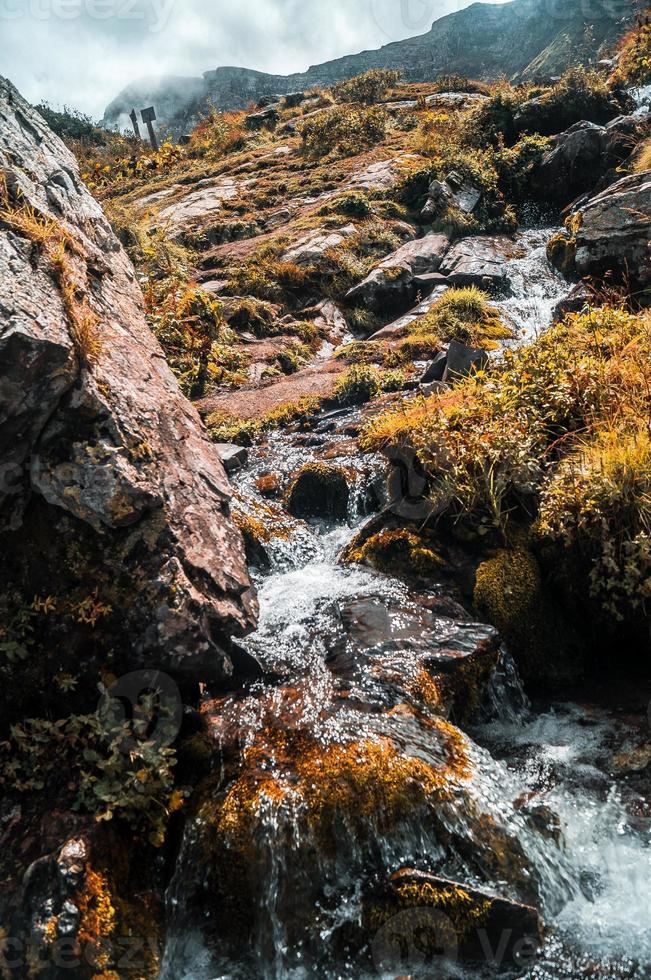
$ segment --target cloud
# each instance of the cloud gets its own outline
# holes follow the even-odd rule
[[[277,73],[300,71],[316,63],[427,31],[435,19],[468,4],[469,0],[257,0],[21,0],[0,0],[0,72],[10,78],[30,101],[77,107],[99,119],[107,103],[130,82],[145,76],[168,74],[196,76],[221,65],[237,65]]]

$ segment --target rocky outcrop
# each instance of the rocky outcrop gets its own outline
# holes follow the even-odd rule
[[[240,534],[229,519],[230,489],[219,456],[204,434],[199,417],[180,392],[161,349],[149,331],[134,271],[98,205],[82,185],[73,156],[8,82],[0,78],[0,342],[0,540],[4,558],[0,581],[3,621],[11,623],[26,608],[31,609],[29,632],[16,628],[12,640],[26,655],[0,664],[6,691],[1,710],[4,719],[31,706],[23,701],[33,698],[40,713],[47,709],[59,673],[97,684],[99,666],[109,664],[112,673],[144,666],[160,668],[180,679],[223,681],[230,676],[229,637],[252,629],[256,614]]]
[[[560,204],[567,204],[579,195],[594,188],[603,177],[629,157],[644,129],[644,120],[636,117],[620,116],[603,127],[584,120],[574,125],[557,137],[555,146],[544,157],[532,178],[532,190],[547,201],[554,201]],[[615,173],[611,179],[618,179]]]
[[[351,305],[360,305],[375,311],[382,311],[386,309],[406,310],[414,303],[418,290],[417,277],[437,272],[449,247],[449,238],[443,234],[430,234],[422,238],[405,244],[389,256],[360,283],[353,287],[346,295],[346,301]]]
[[[366,916],[376,929],[371,942],[374,962],[379,972],[395,972],[401,967],[400,950],[417,948],[433,968],[432,975],[448,976],[451,962],[487,964],[492,974],[507,973],[523,966],[524,962],[534,962],[543,937],[542,923],[536,908],[491,895],[485,891],[406,867],[392,874],[381,892],[366,904]],[[383,925],[377,930],[378,919]]]
[[[505,292],[508,288],[508,279],[507,260],[513,256],[514,246],[513,240],[505,236],[477,236],[459,241],[446,253],[439,270],[448,280],[451,285],[462,287],[475,286],[494,292]]]
[[[608,273],[614,273],[618,278],[628,278],[633,286],[644,287],[651,281],[651,251],[649,247],[649,229],[651,225],[651,170],[623,178],[589,201],[581,213],[581,225],[576,236],[576,267],[579,274],[601,277]]]
[[[374,68],[398,69],[407,81],[431,81],[446,73],[489,80],[505,75],[525,78],[558,76],[571,65],[592,60],[596,51],[616,40],[622,32],[622,19],[632,16],[629,0],[615,0],[590,10],[579,0],[515,0],[504,4],[475,4],[436,20],[428,32],[386,46],[310,67],[307,72],[286,76],[273,75],[238,67],[221,67],[205,73],[202,79],[147,79],[124,90],[106,109],[104,123],[110,126],[119,123],[128,124],[128,114],[133,107],[155,104],[161,126],[176,133],[186,133],[208,101],[222,109],[241,109],[265,96],[294,92],[321,85],[326,86]],[[414,32],[426,29],[424,22],[414,26]],[[586,29],[589,25],[592,39],[586,42]]]

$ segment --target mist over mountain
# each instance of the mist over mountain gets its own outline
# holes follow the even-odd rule
[[[593,4],[582,0],[516,0],[505,4],[477,3],[435,21],[428,33],[310,67],[306,72],[283,75],[268,74],[245,67],[220,66],[198,78],[176,77],[144,78],[128,86],[106,108],[103,123],[108,126],[128,127],[128,115],[132,108],[155,104],[160,126],[178,134],[191,126],[209,102],[221,109],[240,109],[268,94],[291,92],[317,85],[327,85],[373,68],[393,68],[401,70],[406,81],[431,81],[448,72],[488,81],[502,76],[525,79],[555,77],[574,64],[591,62],[602,55],[621,33],[623,23],[635,10],[630,0],[607,0]]]

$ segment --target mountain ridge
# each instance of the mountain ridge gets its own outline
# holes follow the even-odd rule
[[[619,37],[624,23],[635,13],[629,0],[610,0],[587,15],[581,0],[514,0],[504,4],[476,3],[434,21],[429,32],[311,66],[306,71],[282,75],[236,66],[221,66],[195,78],[162,77],[157,79],[143,79],[128,86],[108,105],[102,122],[108,126],[127,126],[130,109],[155,103],[160,126],[178,134],[193,125],[208,102],[223,110],[241,109],[267,95],[282,94],[320,85],[326,86],[373,68],[400,68],[406,81],[431,81],[443,74],[458,74],[489,82],[505,74],[510,78],[553,77],[572,65],[592,61]]]

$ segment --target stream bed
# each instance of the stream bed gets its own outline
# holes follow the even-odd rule
[[[511,976],[524,980],[651,978],[651,809],[644,771],[651,758],[646,708],[640,691],[627,712],[596,702],[530,705],[507,651],[499,650],[490,679],[484,677],[480,705],[456,706],[443,724],[426,670],[464,658],[475,665],[498,640],[491,627],[473,621],[452,590],[441,583],[414,589],[390,575],[341,562],[341,552],[377,508],[385,463],[350,450],[360,410],[351,410],[305,433],[273,434],[265,445],[251,451],[247,467],[233,480],[239,504],[279,517],[259,567],[252,570],[260,598],[260,628],[241,645],[262,670],[244,689],[205,706],[223,769],[209,798],[186,827],[168,897],[169,940],[161,975],[167,980],[329,980]],[[360,932],[370,892],[381,878],[401,868],[421,869],[513,901],[536,904],[547,927],[542,950],[507,966],[499,948],[487,948],[485,961],[468,970],[451,957],[424,957],[416,940],[393,949],[387,926]],[[282,481],[306,463],[327,458],[354,471],[347,519],[337,524],[289,522],[259,494],[259,478],[272,473]],[[528,340],[544,329],[568,288],[547,265],[543,248],[554,229],[523,231],[511,270],[513,296],[499,303]],[[393,791],[445,771],[446,787],[433,783],[406,810],[394,809]],[[247,781],[230,776],[230,760],[238,753],[254,771]],[[223,886],[230,899],[222,906],[210,899]],[[239,950],[233,948],[233,937],[242,929],[247,938]],[[329,820],[332,795],[343,818]],[[371,783],[390,774],[378,797]],[[306,822],[307,809],[320,815],[317,827]]]

